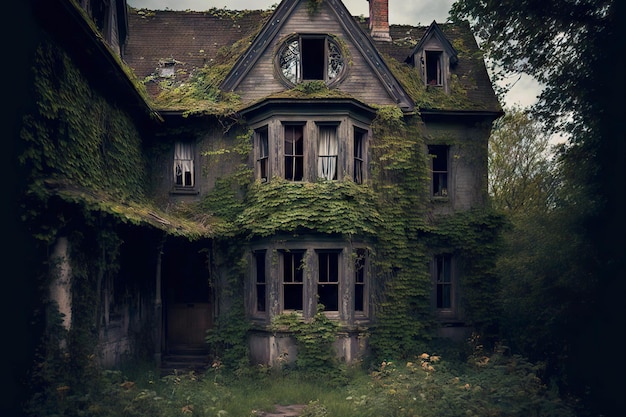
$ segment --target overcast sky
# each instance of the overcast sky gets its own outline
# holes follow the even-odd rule
[[[428,25],[434,20],[443,24],[447,19],[449,9],[455,0],[389,0],[389,20],[391,24]],[[234,10],[253,9],[267,9],[281,1],[279,0],[127,0],[128,4],[135,8],[144,8],[152,10],[185,10],[204,11],[215,7]],[[505,98],[503,105],[509,106],[515,104],[522,106],[533,105],[540,90],[536,82],[528,77],[522,77]],[[344,4],[353,16],[369,16],[368,0],[343,0]]]

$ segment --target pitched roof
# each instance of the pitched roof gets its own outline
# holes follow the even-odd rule
[[[413,111],[413,104],[402,87],[395,78],[374,46],[372,39],[363,33],[351,16],[343,3],[338,0],[325,0],[352,42],[360,51],[366,62],[378,77],[390,96],[395,99],[399,106],[409,111]],[[272,15],[269,21],[264,25],[259,34],[254,40],[251,45],[236,63],[223,82],[222,87],[229,91],[233,90],[241,79],[265,50],[287,20],[298,4],[300,0],[283,0]]]
[[[433,21],[426,31],[422,37],[420,41],[412,50],[411,55],[416,54],[424,45],[430,36],[434,36],[438,39],[442,46],[451,58],[452,62],[456,64],[456,60],[458,59],[458,53],[451,43],[443,33],[440,28],[436,21]]]
[[[219,85],[253,42],[271,16],[273,11],[251,10],[237,11],[214,8],[204,12],[182,11],[154,11],[130,8],[129,17],[129,40],[125,50],[124,59],[140,79],[145,79],[148,92],[155,98],[162,90],[156,75],[159,64],[165,60],[176,60],[176,80],[177,85],[187,82],[192,74],[203,69],[221,66],[215,82]],[[390,25],[391,42],[374,41],[368,34],[368,19],[352,17],[342,22],[354,32],[354,37],[375,47],[375,55],[381,58],[420,109],[462,110],[500,112],[501,108],[495,95],[479,49],[468,24],[439,24],[438,28],[458,53],[459,63],[450,71],[458,82],[457,94],[453,97],[444,97],[439,93],[427,91],[415,81],[414,69],[404,62],[422,39],[429,28],[406,25]],[[335,8],[343,13],[342,7]],[[343,4],[336,0],[331,3]]]

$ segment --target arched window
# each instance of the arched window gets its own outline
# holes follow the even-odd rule
[[[339,45],[327,35],[295,35],[286,40],[278,53],[277,62],[279,73],[288,84],[292,85],[309,80],[321,80],[331,84],[339,80],[346,70],[345,58]]]

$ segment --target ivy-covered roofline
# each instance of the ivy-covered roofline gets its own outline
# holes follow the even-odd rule
[[[169,235],[185,237],[192,240],[213,236],[214,232],[212,225],[205,222],[201,222],[194,219],[186,219],[182,216],[165,212],[148,202],[128,201],[123,201],[110,195],[104,191],[74,185],[68,182],[49,179],[45,181],[47,191],[50,197],[55,196],[66,202],[80,205],[85,209],[109,214],[123,223],[128,223],[143,226],[149,226],[163,231]]]
[[[66,45],[77,51],[73,58],[87,69],[86,73],[99,74],[93,80],[100,78],[106,79],[108,84],[112,79],[119,87],[115,89],[115,94],[121,94],[123,102],[130,103],[130,107],[147,120],[160,120],[159,114],[151,107],[145,87],[136,78],[134,74],[111,49],[104,39],[95,24],[76,0],[35,0],[34,14],[40,23],[49,33],[58,38]],[[90,54],[85,53],[86,50],[94,52]],[[111,91],[110,86],[103,91]]]

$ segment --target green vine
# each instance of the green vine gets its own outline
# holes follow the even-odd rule
[[[375,235],[377,224],[382,221],[375,205],[374,191],[369,186],[356,184],[350,180],[340,181],[321,181],[309,183],[296,183],[274,177],[268,184],[256,182],[250,186],[243,210],[237,219],[237,226],[251,236],[269,236],[282,232],[296,233],[307,232],[317,232],[330,234],[355,235]]]
[[[272,322],[271,327],[274,331],[288,332],[293,336],[296,341],[298,352],[295,364],[300,369],[304,371],[320,375],[327,375],[336,370],[338,365],[336,357],[336,353],[333,347],[333,342],[335,341],[338,328],[338,324],[327,317],[324,313],[324,305],[318,304],[316,313],[312,319],[305,321],[297,313],[289,313],[280,315],[275,317]]]

